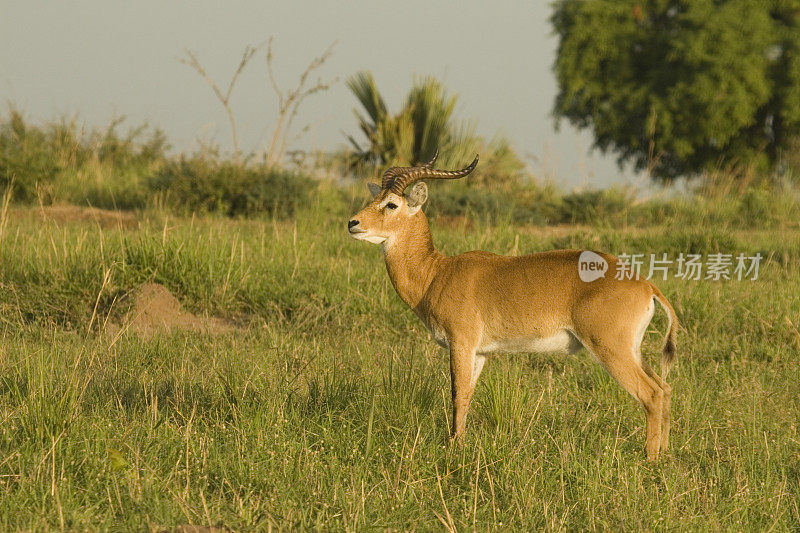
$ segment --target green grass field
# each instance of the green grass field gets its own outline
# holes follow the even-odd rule
[[[46,224],[31,216],[6,221],[0,244],[0,530],[141,530],[187,523],[251,530],[479,529],[798,530],[800,519],[800,229],[739,230],[707,225],[624,228],[578,226],[554,228],[432,222],[435,243],[448,254],[479,248],[499,253],[524,253],[555,248],[588,247],[616,253],[759,252],[765,257],[758,281],[658,281],[686,327],[679,335],[677,364],[669,376],[674,388],[671,451],[653,464],[644,455],[644,417],[639,407],[588,354],[499,356],[490,360],[475,393],[464,447],[448,448],[449,374],[447,356],[395,294],[386,275],[380,248],[351,240],[344,231],[348,213],[320,197],[291,221],[175,218],[151,212],[135,230],[101,229],[92,223]],[[125,313],[131,291],[147,280],[165,284],[190,312],[223,317],[240,326],[236,332],[220,335],[174,331],[143,338],[113,327]],[[659,358],[666,321],[660,311],[645,339],[644,352],[653,363]]]

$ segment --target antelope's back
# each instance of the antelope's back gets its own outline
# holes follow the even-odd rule
[[[609,254],[593,252],[600,263],[605,261],[605,270],[602,275],[590,281],[584,281],[581,276],[580,265],[582,250],[554,250],[516,257],[502,256],[480,251],[470,252],[449,258],[449,263],[435,283],[441,285],[436,292],[447,295],[450,308],[467,319],[473,318],[464,314],[474,314],[493,335],[550,335],[559,329],[572,327],[572,320],[577,306],[593,297],[615,300],[617,304],[624,305],[632,292],[639,294],[644,287],[649,291],[649,283],[645,280],[616,280],[618,258]]]

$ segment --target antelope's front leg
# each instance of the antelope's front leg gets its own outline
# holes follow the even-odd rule
[[[484,356],[476,356],[476,346],[453,343],[450,350],[451,386],[452,406],[453,410],[451,440],[456,441],[461,441],[465,431],[467,414],[474,390],[485,360]]]

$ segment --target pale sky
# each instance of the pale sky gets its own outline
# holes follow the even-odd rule
[[[566,188],[640,182],[632,170],[619,171],[613,157],[590,151],[591,133],[579,133],[564,121],[557,133],[551,113],[557,88],[551,68],[557,44],[548,21],[551,11],[549,0],[490,2],[475,0],[456,2],[409,0],[403,2],[261,1],[99,0],[91,1],[3,0],[0,6],[0,96],[35,121],[75,115],[89,126],[105,126],[115,116],[125,115],[130,127],[145,122],[163,128],[175,150],[193,150],[200,138],[213,140],[225,148],[233,147],[225,113],[201,78],[177,59],[187,48],[196,52],[211,76],[226,86],[245,46],[274,38],[275,67],[281,86],[292,87],[308,62],[336,41],[335,52],[319,73],[325,79],[340,79],[330,90],[307,99],[295,121],[296,129],[311,124],[310,132],[291,146],[296,149],[333,149],[346,144],[345,133],[358,135],[354,100],[342,80],[360,70],[371,70],[391,112],[400,108],[415,76],[434,75],[459,97],[456,117],[476,120],[479,133],[489,137],[498,132],[506,135],[535,172]],[[277,116],[277,99],[269,86],[263,53],[245,71],[232,96],[243,150],[263,148]]]

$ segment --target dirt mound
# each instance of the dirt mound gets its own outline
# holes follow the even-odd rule
[[[179,302],[165,286],[155,283],[144,283],[134,295],[132,308],[127,316],[125,322],[131,330],[140,335],[148,336],[160,331],[173,329],[189,331],[196,331],[216,334],[234,331],[236,327],[227,321],[213,317],[201,317],[188,312],[181,311]]]
[[[224,527],[212,527],[186,524],[173,527],[159,526],[151,527],[151,531],[159,533],[224,533],[232,531]]]
[[[151,530],[160,533],[224,533],[232,531],[224,527],[212,527],[186,524],[173,527],[163,526],[156,526],[151,528]]]
[[[16,208],[11,210],[11,217],[17,218],[33,217],[60,224],[71,223],[89,223],[96,224],[103,228],[135,229],[138,225],[138,221],[135,215],[129,212],[117,211],[88,207],[83,207],[71,205],[52,205],[32,208]]]

